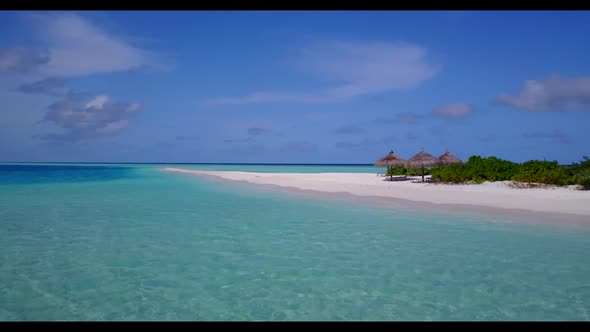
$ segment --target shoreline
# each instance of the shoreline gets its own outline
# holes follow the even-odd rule
[[[195,175],[258,187],[262,190],[268,190],[338,201],[349,201],[416,212],[428,212],[498,219],[498,221],[518,221],[526,223],[566,226],[590,227],[590,192],[579,191],[571,188],[544,188],[524,189],[508,187],[507,183],[486,183],[478,185],[453,185],[422,183],[412,183],[408,181],[393,182],[383,181],[383,177],[378,177],[374,174],[362,173],[260,173],[233,171],[201,171],[167,167],[159,169],[163,171]]]

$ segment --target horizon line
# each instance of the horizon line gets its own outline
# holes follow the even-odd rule
[[[297,163],[237,163],[205,162],[201,163],[183,162],[74,162],[70,161],[66,162],[58,161],[46,161],[48,162],[40,161],[31,162],[27,161],[4,161],[0,163],[1,164],[21,164],[25,163],[30,164],[154,164],[152,165],[161,164],[184,165],[303,165],[320,166],[324,165],[329,166],[336,166],[340,165],[347,166],[373,166],[373,164],[367,163]]]

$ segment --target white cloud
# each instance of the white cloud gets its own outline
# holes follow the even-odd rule
[[[433,114],[437,116],[446,118],[455,119],[467,117],[473,113],[472,107],[466,104],[462,103],[454,103],[439,107],[438,107],[433,110]]]
[[[251,93],[243,97],[225,97],[206,100],[205,103],[211,105],[247,104],[269,102],[333,103],[359,96],[376,93],[413,88],[430,79],[438,73],[439,69],[429,63],[426,59],[426,50],[420,46],[404,43],[353,43],[332,42],[309,46],[303,50],[299,62],[302,68],[318,78],[330,82],[337,82],[336,85],[316,92],[276,92],[262,91]]]
[[[0,49],[0,73],[5,73],[28,74],[36,71],[40,65],[47,64],[50,60],[48,51],[44,49],[39,49],[19,47],[13,47],[11,48]]]
[[[90,108],[102,109],[107,102],[109,101],[109,97],[105,95],[99,95],[101,96],[97,96],[88,102],[85,106],[87,109]]]
[[[496,99],[498,103],[525,111],[537,112],[550,111],[560,112],[577,111],[590,111],[590,77],[568,78],[563,78],[556,75],[552,75],[547,79],[543,81],[531,80],[525,81],[523,90],[517,95],[500,94]]]
[[[147,66],[157,65],[153,54],[131,45],[123,40],[104,31],[89,21],[76,14],[38,14],[30,16],[33,22],[37,37],[46,46],[50,61],[40,66],[41,73],[51,76],[55,75],[66,77],[87,75],[131,70]]]
[[[16,89],[20,92],[27,94],[55,94],[57,90],[62,90],[65,86],[65,80],[60,77],[49,77],[29,83],[23,83]]]
[[[44,120],[53,123],[62,128],[65,132],[58,134],[52,134],[37,136],[38,137],[62,142],[66,141],[71,142],[79,141],[103,135],[116,134],[128,126],[130,120],[134,113],[140,109],[140,105],[136,103],[126,103],[115,100],[105,95],[90,97],[79,94],[74,94],[70,93],[59,100],[49,105],[47,112],[45,113]]]
[[[125,111],[128,113],[132,113],[140,110],[142,106],[140,103],[131,103],[127,109]]]
[[[96,131],[98,133],[114,133],[119,131],[127,127],[129,123],[127,119],[122,119],[120,120],[114,121],[109,123],[105,126],[101,128],[97,128]]]

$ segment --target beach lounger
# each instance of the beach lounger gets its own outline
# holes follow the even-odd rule
[[[430,183],[432,182],[432,178],[430,177],[425,177],[423,182],[421,178],[418,178],[414,179],[410,182],[415,183]]]
[[[397,175],[397,176],[390,177],[392,176],[386,176],[385,181],[403,181],[407,179],[407,175]]]

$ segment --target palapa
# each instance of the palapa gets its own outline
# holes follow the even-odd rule
[[[424,182],[424,168],[427,167],[440,165],[439,159],[424,151],[422,148],[421,151],[406,161],[406,167],[416,168],[420,167],[422,170],[422,182]]]
[[[391,167],[401,166],[405,166],[405,160],[404,160],[396,154],[395,154],[393,150],[391,150],[388,155],[376,161],[374,164],[375,167],[387,167],[388,169]]]
[[[441,165],[447,165],[459,163],[462,163],[462,161],[447,151],[442,155],[440,157],[439,155],[438,159]]]

